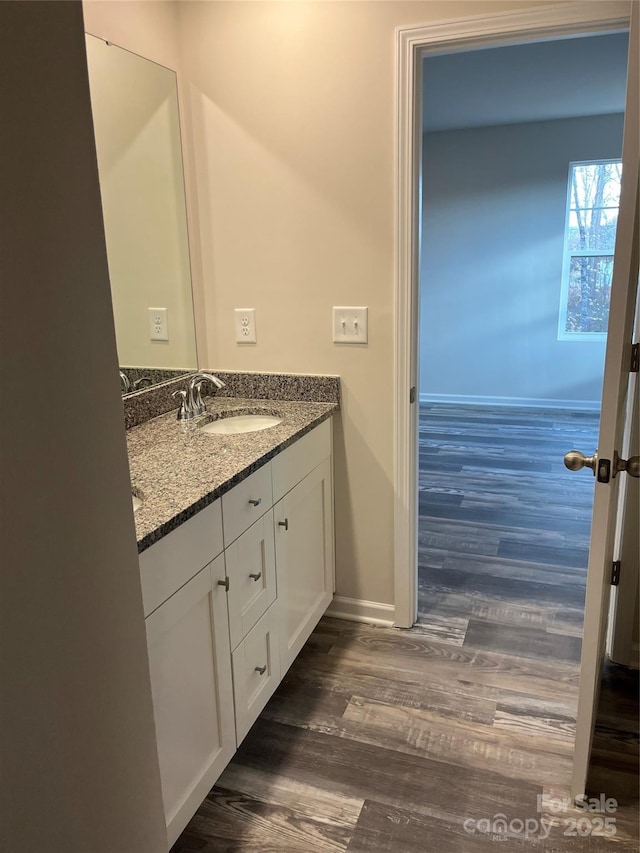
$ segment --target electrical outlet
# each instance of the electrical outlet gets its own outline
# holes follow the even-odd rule
[[[169,341],[168,331],[167,308],[149,308],[148,310],[150,339],[153,341]]]
[[[356,344],[368,344],[368,307],[339,307],[333,306],[333,343]]]
[[[255,309],[251,308],[249,309],[235,309],[235,322],[236,342],[242,344],[253,344],[257,343],[255,313]]]

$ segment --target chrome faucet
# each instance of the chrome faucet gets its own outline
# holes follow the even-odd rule
[[[119,372],[121,384],[121,393],[125,394],[129,392],[131,387],[129,378],[127,376],[121,369]]]
[[[133,386],[133,390],[139,390],[145,385],[150,385],[154,383],[151,377],[146,375],[141,376],[141,377],[134,381]]]
[[[200,416],[206,413],[206,405],[202,399],[201,390],[201,384],[205,381],[209,381],[218,389],[225,387],[225,383],[214,375],[202,372],[199,372],[190,378],[188,383],[187,390],[179,390],[173,393],[174,398],[180,396],[180,406],[177,415],[177,419],[181,421],[191,420]]]
[[[214,385],[216,389],[225,388],[225,383],[214,375],[202,372],[196,374],[189,380],[188,389],[188,404],[195,417],[206,413],[206,406],[201,395],[201,385],[203,381],[208,381]]]

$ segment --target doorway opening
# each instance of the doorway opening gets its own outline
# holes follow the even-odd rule
[[[638,277],[638,200],[637,196],[638,166],[638,67],[637,36],[639,23],[635,11],[614,2],[606,4],[559,4],[552,7],[446,22],[442,25],[400,28],[398,32],[397,172],[396,219],[396,380],[394,556],[395,626],[408,628],[415,623],[418,609],[417,570],[418,408],[415,404],[418,387],[418,284],[421,202],[419,185],[422,143],[421,106],[422,76],[419,69],[426,53],[448,53],[549,40],[631,31],[622,158],[624,164],[605,360],[597,454],[588,463],[599,471],[594,495],[585,604],[585,631],[580,665],[555,662],[544,668],[539,662],[504,654],[452,648],[439,650],[441,654],[472,657],[478,667],[490,664],[481,681],[508,681],[511,674],[533,674],[538,689],[547,690],[555,677],[561,679],[565,698],[579,685],[576,720],[572,707],[575,736],[572,749],[571,797],[580,797],[585,793],[601,675],[612,565],[617,544],[617,534],[627,501],[617,479],[607,476],[611,460],[620,459],[619,448],[628,456],[623,433],[629,420],[635,384],[627,372],[633,366],[633,320],[637,295],[634,283]],[[616,598],[616,614],[624,601]],[[533,717],[539,716],[540,708],[536,706]]]
[[[564,452],[574,447],[596,449],[613,247],[619,193],[628,34],[609,33],[425,56],[423,61],[422,206],[420,265],[420,360],[418,446],[418,624],[436,637],[448,637],[471,648],[579,665],[594,480],[590,475],[569,473],[562,464]]]

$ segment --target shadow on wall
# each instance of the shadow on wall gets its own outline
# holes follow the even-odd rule
[[[355,499],[355,494],[362,494],[362,490],[352,488],[349,473],[357,455],[356,470],[365,470],[367,474],[367,504],[374,503],[379,514],[379,505],[384,496],[392,495],[391,483],[383,468],[370,448],[365,435],[360,431],[358,443],[350,443],[349,460],[347,456],[342,417],[346,416],[353,425],[366,422],[363,413],[354,412],[354,402],[342,384],[341,414],[334,418],[334,471],[343,473],[341,477],[335,477],[335,537],[340,546],[336,550],[336,596],[357,599],[371,600],[375,595],[374,602],[384,604],[392,604],[394,599],[393,584],[393,523],[389,525],[388,535],[385,539],[386,552],[378,564],[387,568],[386,575],[376,578],[371,575],[373,567],[365,564],[357,549],[356,530],[370,528],[371,522],[367,507]],[[392,501],[384,516],[393,520]]]

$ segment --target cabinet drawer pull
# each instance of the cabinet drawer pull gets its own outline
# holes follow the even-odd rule
[[[229,578],[227,577],[226,576],[224,580],[219,580],[217,581],[217,585],[223,586],[228,593],[229,589]]]
[[[266,664],[265,666],[259,667],[259,666],[254,668],[255,672],[260,673],[258,674],[262,675],[266,672],[267,668]]]
[[[283,521],[279,521],[278,524],[279,526],[284,527],[285,531],[289,530],[288,529],[288,518],[284,518],[286,519]]]
[[[260,505],[262,500],[263,499],[260,498],[256,499],[249,499],[248,503],[253,506],[256,507]]]
[[[262,577],[262,571],[255,573],[250,573],[249,576],[252,579],[256,582]]]

